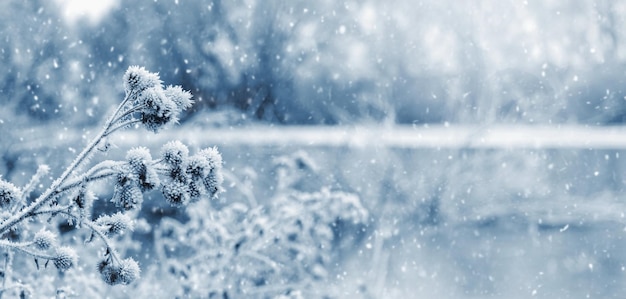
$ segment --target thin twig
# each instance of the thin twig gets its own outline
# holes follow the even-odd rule
[[[0,226],[0,234],[4,233],[9,229],[26,218],[25,217],[38,209],[61,192],[59,189],[72,172],[84,161],[95,148],[102,139],[103,137],[108,135],[112,125],[116,120],[115,117],[128,100],[130,96],[126,96],[122,103],[118,107],[113,117],[106,122],[103,129],[89,144],[65,170],[59,178],[53,182],[51,186],[30,205],[3,222]]]
[[[18,202],[19,203],[25,202],[28,197],[28,196],[34,189],[36,184],[40,181],[41,177],[48,173],[50,169],[47,165],[40,165],[37,170],[35,174],[31,177],[31,179],[25,186],[22,191],[22,196]]]
[[[131,91],[131,93],[127,94],[122,102],[118,106],[115,111],[112,115],[107,122],[111,124],[118,120],[118,115],[126,104],[131,98],[135,98],[138,93],[137,91]]]
[[[148,108],[148,106],[144,104],[144,105],[133,106],[133,107],[129,109],[124,111],[119,117],[117,117],[113,123],[115,123],[121,120],[123,120],[128,116],[129,116],[134,113],[140,112],[143,109]]]
[[[127,121],[120,124],[110,129],[104,136],[104,137],[108,136],[117,131],[120,129],[122,129],[130,126],[134,124],[140,123],[143,121],[140,119],[132,119],[134,120]]]
[[[112,257],[118,264],[122,260],[118,257],[116,252],[111,244],[109,239],[97,226],[93,221],[86,219],[82,219],[82,224],[86,225],[86,226],[102,240],[109,252]],[[74,221],[79,221],[78,217],[74,215],[67,211],[61,211],[58,213],[64,214],[74,219]]]
[[[24,244],[16,244],[11,242],[3,241],[5,240],[0,240],[5,242],[0,242],[0,246],[9,249],[14,249],[22,252],[37,258],[49,260],[53,260],[57,257],[56,256],[46,255],[46,254],[34,252],[29,250],[24,247],[27,247],[22,245]],[[6,274],[6,269],[5,271],[5,276]]]

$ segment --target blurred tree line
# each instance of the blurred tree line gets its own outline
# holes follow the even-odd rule
[[[602,124],[622,123],[626,112],[624,82],[626,54],[625,29],[626,4],[607,0],[571,2],[553,1],[504,1],[490,0],[462,3],[447,1],[346,1],[285,1],[232,0],[162,1],[144,0],[119,3],[97,24],[86,20],[70,23],[64,20],[58,2],[41,0],[15,1],[0,3],[1,40],[0,63],[3,69],[0,80],[1,120],[18,118],[28,122],[71,118],[73,123],[89,125],[112,106],[121,90],[114,81],[129,65],[140,65],[159,72],[164,81],[177,83],[192,91],[197,102],[189,116],[210,109],[229,109],[249,118],[281,124],[418,123],[450,122],[480,124],[506,123],[537,124],[571,123]]]

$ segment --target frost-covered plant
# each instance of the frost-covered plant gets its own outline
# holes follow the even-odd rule
[[[336,251],[346,232],[340,229],[351,226],[362,230],[368,222],[369,213],[362,205],[358,195],[324,188],[315,192],[303,192],[290,187],[279,191],[268,205],[251,206],[236,202],[219,209],[211,208],[206,201],[196,203],[188,212],[189,220],[185,223],[172,219],[163,219],[155,235],[155,244],[162,268],[158,271],[159,279],[177,280],[181,288],[169,288],[175,292],[166,296],[190,298],[272,298],[279,296],[290,298],[319,297],[328,290],[327,284],[334,268],[339,261]],[[280,182],[288,172],[314,168],[303,165],[313,163],[302,151],[275,161],[278,167],[286,171],[276,172],[280,186],[289,186],[284,182]]]
[[[7,260],[0,296],[10,288],[14,288],[7,274],[12,253],[17,252],[32,256],[37,267],[52,264],[62,272],[75,267],[82,249],[62,245],[54,232],[43,228],[34,234],[28,233],[35,227],[45,226],[45,219],[61,217],[77,228],[83,228],[91,232],[87,242],[97,238],[104,244],[104,254],[98,264],[94,266],[104,281],[111,285],[131,283],[141,276],[139,264],[131,258],[122,258],[113,245],[112,239],[133,229],[135,211],[141,207],[144,193],[156,189],[160,190],[168,202],[175,206],[182,206],[198,200],[203,196],[214,197],[222,190],[221,157],[216,148],[207,148],[191,156],[185,145],[177,141],[165,144],[159,157],[153,158],[147,148],[137,147],[128,151],[125,160],[120,161],[104,160],[97,163],[93,156],[97,149],[109,149],[108,137],[124,128],[142,127],[156,133],[169,124],[176,123],[181,112],[192,105],[191,94],[178,86],[163,86],[158,74],[149,72],[142,67],[130,66],[123,77],[125,93],[124,99],[106,122],[102,130],[48,188],[36,198],[30,196],[42,178],[51,172],[48,166],[41,166],[28,184],[21,188],[0,178],[0,246],[7,250]],[[96,182],[108,180],[113,182],[114,192],[112,200],[120,210],[91,217],[93,201],[97,199],[92,187]]]

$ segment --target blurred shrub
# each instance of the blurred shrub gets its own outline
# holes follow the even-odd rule
[[[348,2],[318,1],[314,3],[303,1],[292,2],[243,0],[235,1],[139,1],[115,10],[97,27],[83,27],[82,36],[93,52],[120,68],[118,57],[126,63],[148,65],[169,81],[180,82],[198,96],[198,105],[193,108],[232,106],[244,111],[248,117],[281,123],[323,123],[330,124],[360,122],[430,123],[434,122],[543,124],[575,122],[600,124],[620,122],[624,111],[620,85],[626,57],[622,16],[626,13],[624,5],[608,1],[600,3],[520,2],[485,1],[450,5],[449,1],[424,1],[417,5],[411,1],[388,3],[372,1]]]
[[[72,24],[63,21],[59,8],[55,4],[38,1],[9,1],[2,4],[4,17],[0,36],[5,43],[0,52],[0,62],[5,70],[0,78],[1,101],[18,114],[42,121],[70,116],[79,124],[95,124],[95,116],[111,105],[115,97],[114,78],[130,64],[144,65],[156,71],[167,81],[181,84],[195,94],[198,101],[190,113],[207,108],[236,107],[248,118],[287,124],[329,124],[363,122],[431,123],[435,122],[548,124],[576,122],[590,124],[622,123],[625,111],[622,90],[626,56],[624,21],[626,6],[612,1],[570,3],[554,1],[522,2],[483,1],[450,5],[450,1],[423,1],[417,6],[411,1],[396,1],[394,5],[373,1],[336,2],[332,1],[293,2],[245,0],[229,1],[153,1],[143,0],[118,6],[98,23],[84,21]]]
[[[186,210],[187,220],[163,219],[155,232],[156,263],[146,280],[137,286],[137,293],[182,298],[190,297],[213,298],[273,298],[277,296],[286,296],[290,298],[336,296],[333,280],[333,273],[342,266],[339,250],[353,252],[369,220],[369,214],[356,195],[325,189],[314,192],[304,192],[297,190],[293,180],[281,181],[288,178],[280,174],[289,173],[290,178],[301,176],[311,171],[298,166],[304,154],[284,156],[279,159],[284,172],[277,172],[278,188],[274,197],[265,205],[235,202],[216,209],[208,202],[202,201],[192,205]],[[176,281],[166,288],[154,288],[154,281]]]

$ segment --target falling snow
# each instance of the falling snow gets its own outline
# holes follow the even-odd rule
[[[136,213],[135,230],[116,239],[139,264],[142,277],[126,287],[111,287],[92,277],[93,262],[107,250],[96,243],[93,254],[79,257],[79,267],[60,274],[13,250],[13,284],[5,287],[19,297],[22,289],[33,297],[220,298],[224,297],[283,298],[622,298],[626,291],[626,202],[623,197],[626,179],[626,76],[626,6],[618,1],[361,1],[344,2],[328,1],[193,0],[125,1],[23,1],[11,0],[0,3],[0,62],[4,69],[0,86],[0,178],[24,189],[42,164],[49,165],[51,172],[31,187],[35,195],[56,178],[98,131],[127,92],[119,79],[130,65],[159,73],[161,81],[190,90],[195,104],[176,120],[180,124],[154,134],[136,130],[137,124],[98,145],[94,159],[119,160],[127,150],[141,146],[156,153],[167,140],[181,140],[193,151],[215,145],[223,157],[224,191],[218,198],[181,212],[159,203],[157,192],[145,195],[144,208]],[[59,241],[76,245],[88,238],[62,221],[40,219],[40,225],[59,234]],[[113,191],[100,185],[91,216],[113,209]],[[15,212],[13,206],[1,204],[0,219]],[[27,243],[38,231],[24,231],[25,240],[1,239]]]

